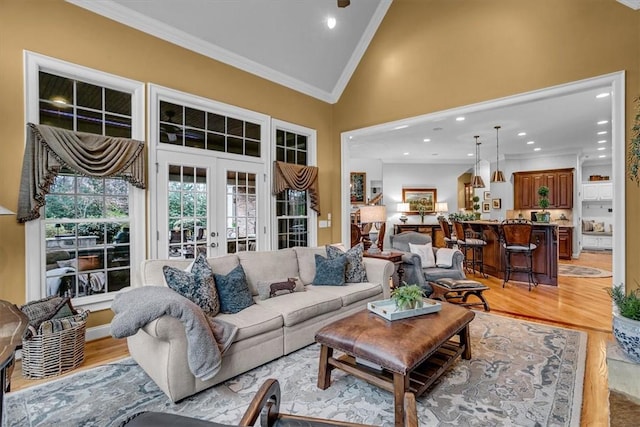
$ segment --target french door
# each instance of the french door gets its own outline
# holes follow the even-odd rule
[[[229,253],[266,249],[266,209],[268,196],[264,190],[264,164],[172,152],[158,151],[157,222],[158,258],[193,258],[199,251],[210,257]]]

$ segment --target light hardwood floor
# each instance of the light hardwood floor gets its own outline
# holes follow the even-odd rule
[[[557,287],[541,285],[529,292],[526,283],[510,282],[503,289],[501,280],[493,278],[482,279],[469,273],[469,278],[475,278],[490,286],[492,290],[484,292],[492,313],[547,324],[585,331],[588,335],[587,354],[581,420],[581,426],[607,426],[609,418],[606,355],[607,341],[612,340],[611,327],[611,302],[605,290],[612,282],[612,278],[599,278],[593,279],[561,277]],[[125,341],[107,338],[86,343],[85,361],[80,369],[86,369],[117,360],[128,355]],[[563,261],[563,262],[611,270],[612,261],[610,253],[582,253],[579,260]],[[18,362],[12,376],[11,385],[13,392],[48,380],[29,380],[22,378],[20,362]]]

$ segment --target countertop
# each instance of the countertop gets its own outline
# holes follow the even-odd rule
[[[568,228],[572,228],[575,226],[570,223],[566,223],[563,221],[558,222],[550,222],[548,223],[534,222],[531,223],[535,226],[548,226],[546,227],[554,226]],[[472,220],[470,221],[461,221],[464,223],[482,225],[501,225],[501,222],[496,220],[495,221],[489,220]]]

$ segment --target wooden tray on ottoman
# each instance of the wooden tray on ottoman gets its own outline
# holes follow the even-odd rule
[[[395,301],[392,299],[388,299],[371,302],[368,303],[368,310],[381,316],[388,320],[395,320],[427,314],[439,311],[441,310],[441,303],[431,299],[423,298],[423,306],[419,308],[406,310],[398,310]]]

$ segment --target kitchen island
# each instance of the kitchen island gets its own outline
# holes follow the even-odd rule
[[[537,247],[533,254],[533,270],[536,281],[540,284],[558,286],[558,225],[554,223],[539,223],[533,222],[532,241]],[[502,236],[501,223],[496,221],[479,221],[463,221],[465,228],[470,228],[474,231],[482,233],[482,238],[488,243],[483,247],[484,273],[503,279],[506,268],[505,251],[502,243]],[[510,281],[518,281],[527,282],[527,274],[520,272],[512,272]],[[514,254],[512,258],[512,264],[524,266],[526,261],[524,255]]]

